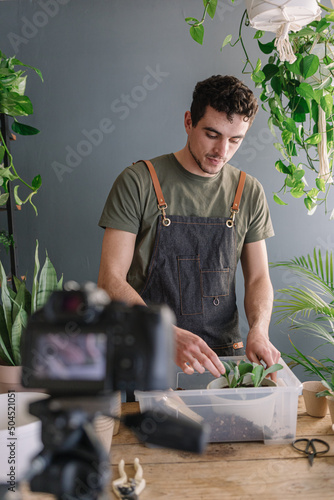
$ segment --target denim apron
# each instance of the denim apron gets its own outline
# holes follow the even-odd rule
[[[166,304],[174,311],[177,326],[198,335],[220,356],[243,355],[243,345],[239,330],[238,312],[236,303],[235,280],[237,262],[235,216],[238,212],[246,174],[241,171],[239,182],[229,218],[166,215],[167,208],[155,170],[151,162],[145,161],[151,176],[161,214],[159,217],[154,247],[150,262],[146,281],[140,297],[148,304]]]

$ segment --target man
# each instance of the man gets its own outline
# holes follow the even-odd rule
[[[235,292],[235,275],[237,263],[240,258],[245,282],[245,310],[249,326],[246,354],[250,361],[264,362],[269,366],[279,361],[280,353],[270,342],[268,332],[272,309],[273,291],[269,275],[265,239],[274,234],[262,185],[253,177],[240,175],[240,171],[228,163],[240,146],[258,110],[256,100],[251,90],[235,77],[217,75],[197,84],[194,91],[191,109],[185,113],[184,125],[188,137],[185,147],[178,152],[152,159],[153,171],[150,163],[140,162],[126,169],[116,180],[106,203],[99,225],[105,228],[98,285],[109,293],[112,299],[134,304],[167,303],[176,315],[175,335],[176,347],[175,363],[186,373],[202,372],[206,369],[218,377],[225,369],[217,356],[241,354],[243,345],[239,331]]]

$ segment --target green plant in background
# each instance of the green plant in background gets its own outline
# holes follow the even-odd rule
[[[232,388],[251,385],[255,387],[259,387],[264,379],[271,373],[273,373],[283,368],[282,364],[275,364],[266,369],[264,368],[262,364],[253,363],[242,360],[238,362],[232,360],[228,361],[221,360],[225,368],[225,373],[221,376],[227,380],[228,387]]]
[[[34,135],[40,132],[38,129],[19,122],[16,117],[21,116],[27,116],[33,114],[33,107],[29,98],[25,94],[26,83],[27,75],[25,75],[25,70],[15,70],[16,66],[33,69],[38,75],[43,80],[40,70],[25,64],[14,57],[7,58],[0,50],[0,113],[13,118],[12,129],[15,133],[23,135]],[[29,201],[37,214],[36,206],[32,203],[32,198],[37,192],[41,185],[41,175],[36,175],[30,184],[23,180],[19,175],[16,170],[13,162],[13,158],[9,151],[4,138],[0,129],[0,166],[6,154],[8,157],[8,165],[5,169],[3,165],[0,169],[0,184],[1,188],[0,201],[0,205],[6,204],[9,196],[9,182],[18,181],[29,189],[29,195],[23,200],[19,197],[18,192],[19,184],[15,185],[14,190],[14,196],[17,205],[22,205]]]
[[[35,259],[32,289],[31,294],[26,287],[26,278],[20,279],[13,276],[16,292],[8,286],[6,273],[0,261],[0,274],[1,294],[0,315],[0,364],[13,365],[19,366],[21,362],[20,347],[22,333],[27,324],[28,317],[33,313],[44,306],[53,291],[62,289],[63,277],[58,280],[56,272],[47,254],[44,265],[41,270],[38,254],[38,242],[36,242]]]
[[[199,44],[203,44],[204,28],[203,24],[205,20],[207,13],[213,19],[215,15],[218,0],[203,0],[204,8],[203,15],[201,21],[193,17],[188,17],[184,19],[190,27],[189,32],[193,39]]]
[[[255,65],[250,59],[243,38],[242,28],[250,25],[246,9],[242,15],[237,39],[233,44],[231,34],[225,36],[221,49],[229,45],[233,47],[240,42],[245,56],[242,72],[249,75],[257,87],[261,89],[260,101],[264,110],[269,113],[268,126],[276,140],[274,145],[282,157],[275,162],[275,169],[284,175],[283,185],[274,195],[274,201],[280,205],[287,205],[280,196],[288,193],[295,199],[301,198],[310,215],[323,203],[327,213],[327,201],[328,193],[333,181],[332,177],[334,150],[333,78],[334,74],[334,10],[319,4],[325,13],[321,20],[312,22],[297,32],[288,35],[297,59],[293,64],[280,60],[275,44],[275,39],[267,43],[262,43],[263,31],[256,31],[253,37],[257,42],[261,57],[267,57],[264,63],[259,57]],[[208,12],[213,19],[216,11],[217,2],[204,1],[204,15],[200,21],[194,18],[186,18],[186,22],[191,25],[190,32],[195,41],[202,44],[204,33],[203,23]],[[334,219],[334,210],[330,213],[330,218]]]
[[[317,397],[329,395],[334,395],[334,360],[328,358],[321,360],[317,360],[316,358],[309,356],[307,357],[300,352],[290,339],[291,342],[296,353],[295,355],[286,355],[292,362],[288,363],[292,367],[299,365],[303,367],[306,372],[311,373],[319,377],[322,383],[326,388],[325,390],[317,393]]]
[[[0,232],[0,242],[4,247],[7,253],[8,253],[9,247],[13,245],[14,245],[14,241],[12,235],[10,235],[7,231],[3,230],[1,231]]]
[[[318,375],[330,392],[334,390],[334,265],[332,252],[327,252],[324,257],[320,251],[314,250],[313,255],[304,256],[286,261],[269,264],[273,268],[278,267],[290,270],[303,281],[299,286],[291,286],[277,291],[280,295],[284,295],[284,298],[275,299],[274,313],[278,316],[277,324],[289,319],[291,331],[306,333],[320,340],[319,346],[327,346],[328,357],[318,360],[311,356],[306,356],[292,343],[296,353],[292,355],[288,354],[283,355],[292,360],[292,366],[301,365],[307,371]]]

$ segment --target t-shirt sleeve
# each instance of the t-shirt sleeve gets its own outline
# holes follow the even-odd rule
[[[253,186],[253,192],[251,198],[251,213],[247,232],[245,238],[244,243],[250,243],[255,242],[274,236],[274,231],[270,215],[270,213],[266,197],[262,186],[257,180]]]
[[[141,184],[140,179],[136,172],[130,166],[118,176],[113,185],[107,199],[98,225],[103,228],[112,228],[122,230],[136,234],[138,234],[141,219],[140,200]]]

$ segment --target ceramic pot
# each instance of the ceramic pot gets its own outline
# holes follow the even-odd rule
[[[41,439],[41,423],[39,419],[29,413],[28,406],[31,402],[46,398],[47,394],[32,392],[10,392],[6,394],[0,394],[0,483],[6,483],[9,479],[11,474],[14,478],[14,483],[21,480],[31,466],[31,460],[43,447]]]
[[[94,429],[98,438],[104,447],[108,454],[110,450],[112,442],[112,437],[117,434],[119,430],[121,411],[121,393],[118,391],[113,393],[110,399],[110,416],[106,415],[97,416],[94,421]],[[116,417],[118,418],[112,418],[111,415]]]
[[[6,366],[0,365],[0,393],[7,393],[8,391],[25,392],[25,388],[22,387],[21,382],[21,378],[22,366]]]
[[[218,389],[229,388],[228,385],[227,381],[225,377],[220,377],[213,380],[207,385],[207,389]],[[275,387],[278,385],[271,379],[266,378],[261,382],[261,387]],[[245,376],[246,384],[247,382],[246,378]],[[252,387],[251,384],[250,387]]]
[[[275,409],[276,395],[274,391],[277,384],[270,379],[264,379],[261,387],[250,387],[228,388],[225,377],[220,377],[212,381],[208,384],[207,388],[212,390],[212,397],[210,392],[210,398],[213,411],[218,414],[238,416],[247,420],[259,428],[270,427],[272,423]]]
[[[303,383],[303,395],[305,404],[306,412],[311,416],[320,418],[325,416],[328,409],[327,400],[325,396],[321,397],[317,397],[316,394],[326,389],[320,381],[307,381]]]
[[[326,396],[327,401],[329,410],[331,416],[333,431],[334,429],[334,396]]]

